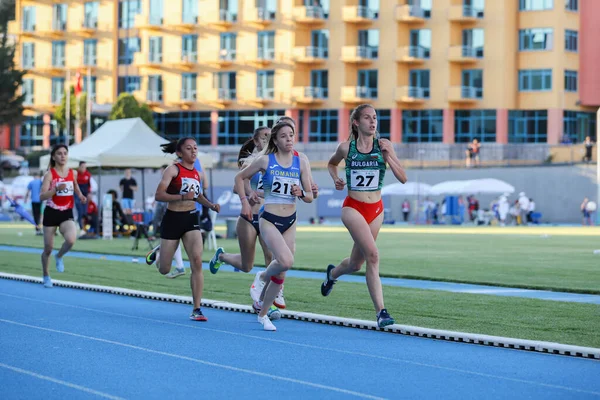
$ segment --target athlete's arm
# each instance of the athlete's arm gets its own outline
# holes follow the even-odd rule
[[[379,142],[380,146],[383,156],[384,160],[390,167],[396,179],[403,184],[407,182],[407,176],[405,171],[396,155],[392,144],[389,140],[385,139],[380,139]]]
[[[209,187],[207,177],[205,172],[203,171],[199,173],[201,175],[202,185],[202,191],[203,193],[207,191]]]
[[[268,166],[268,156],[261,156],[253,161],[249,166],[241,170],[236,174],[235,178],[234,191],[239,195],[242,206],[242,214],[252,221],[252,213],[249,201],[247,197],[244,180],[248,180],[255,174],[259,172],[264,172]]]
[[[318,187],[316,183],[314,181],[312,176],[312,172],[310,167],[310,163],[307,156],[303,153],[299,153],[301,160],[305,163],[309,165],[308,177],[310,181],[310,185],[311,191],[313,195],[313,199],[316,199],[318,196]]]
[[[77,176],[78,174],[76,170],[74,170],[73,173],[73,177],[74,191],[75,193],[79,198],[82,204],[86,204],[87,200],[87,198],[81,193],[80,188],[77,182]]]
[[[338,146],[335,152],[331,157],[328,163],[328,171],[334,182],[336,190],[343,190],[345,185],[345,181],[339,177],[338,172],[338,167],[341,162],[347,157],[349,149],[349,142],[341,142]]]
[[[215,204],[209,201],[203,194],[199,194],[199,196],[194,200],[198,203],[212,210],[218,212],[216,213],[220,212],[220,206],[219,204]]]
[[[301,173],[300,177],[301,183],[303,188],[310,188],[312,183],[311,178],[311,172],[310,165],[306,160],[305,162],[306,157],[301,154],[300,159],[300,167]],[[299,187],[294,185],[292,189],[292,193],[306,203],[311,203],[313,200],[313,196],[312,189],[309,191],[304,191]]]
[[[49,171],[44,175],[40,196],[40,200],[43,201],[50,199],[51,197],[57,193],[58,188],[56,187],[51,190],[49,188],[52,180],[52,176],[50,171]]]
[[[160,182],[159,183],[155,195],[155,200],[163,202],[171,202],[187,200],[194,200],[195,194],[193,190],[184,195],[176,194],[171,194],[167,193],[167,189],[170,183],[178,174],[178,168],[174,165],[170,165],[164,172]]]

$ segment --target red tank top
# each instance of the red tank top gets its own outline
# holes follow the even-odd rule
[[[193,190],[195,193],[195,197],[198,197],[200,193],[200,177],[197,170],[194,168],[190,170],[185,167],[179,163],[174,164],[178,169],[178,174],[170,183],[167,189],[167,194],[179,194],[184,195]]]
[[[53,167],[50,170],[52,177],[50,185],[50,191],[61,184],[65,184],[66,186],[65,190],[58,191],[47,202],[47,206],[62,211],[74,208],[74,180],[73,171],[70,169],[66,178],[61,177]]]

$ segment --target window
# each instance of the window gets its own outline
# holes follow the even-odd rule
[[[424,18],[431,18],[432,0],[406,0],[406,4],[412,6],[410,11],[412,16],[418,16]]]
[[[97,0],[93,2],[86,2],[84,5],[84,18],[83,27],[95,29],[97,28],[98,14],[98,8],[99,4]]]
[[[161,75],[150,75],[148,77],[147,96],[147,100],[153,102],[162,102],[163,98],[163,83]]]
[[[467,143],[477,139],[481,142],[496,142],[496,110],[455,110],[455,143]]]
[[[442,142],[443,134],[443,110],[403,110],[402,113],[403,135],[403,142],[409,143]]]
[[[59,104],[62,100],[64,94],[65,78],[52,78],[51,91],[51,103],[54,104]]]
[[[309,110],[309,142],[337,142],[338,138],[338,110]]]
[[[593,140],[596,140],[596,117],[595,113],[572,111],[565,110],[563,114],[563,134],[570,138],[572,143],[582,143],[587,135]]]
[[[413,50],[411,49],[416,49],[414,54],[417,54],[419,58],[430,58],[431,46],[431,30],[427,29],[421,29],[417,30],[410,30],[410,39],[411,55]]]
[[[52,29],[56,31],[66,31],[67,15],[67,4],[53,4],[53,12]]]
[[[220,6],[220,20],[225,21],[236,22],[238,15],[238,0],[219,0]]]
[[[198,24],[198,0],[183,0],[182,9],[182,22],[188,24]]]
[[[257,71],[257,98],[266,99],[274,99],[274,82],[275,72],[271,70],[269,71]]]
[[[532,70],[519,70],[519,91],[552,91],[552,69],[542,69],[536,70],[530,69]]]
[[[32,32],[36,30],[36,14],[35,10],[36,10],[34,6],[27,6],[22,8],[22,30],[28,32]]]
[[[480,18],[484,18],[485,0],[463,0],[463,16]]]
[[[468,57],[472,57],[483,58],[484,54],[484,29],[467,29],[462,31],[462,36],[463,56]]]
[[[391,131],[391,110],[376,110],[377,114],[378,122],[378,130],[381,138],[390,139]]]
[[[162,63],[163,53],[162,54],[163,46],[163,38],[154,36],[149,38],[149,62],[154,63]]]
[[[97,63],[97,40],[95,39],[84,40],[84,58],[83,63],[87,66],[95,66]]]
[[[220,111],[218,115],[218,145],[239,145],[243,143],[251,137],[255,128],[262,126],[272,126],[276,120],[285,114],[285,110],[258,110],[254,111]]]
[[[121,0],[119,6],[119,28],[124,28],[126,29],[133,28],[135,20],[135,16],[141,13],[141,0]]]
[[[565,9],[569,11],[578,11],[578,0],[565,0]]]
[[[65,67],[65,53],[66,41],[56,41],[52,43],[52,66],[57,67]]]
[[[141,51],[141,39],[137,37],[131,37],[129,38],[119,39],[118,57],[118,61],[119,65],[129,65],[133,63],[134,54]]]
[[[358,89],[357,97],[362,98],[376,99],[378,96],[378,70],[358,70]]]
[[[532,29],[525,29],[519,30],[519,51],[537,51],[552,50],[553,44],[553,28],[534,28]]]
[[[87,77],[89,76],[85,75],[82,80],[82,88],[83,92],[90,93],[92,101],[95,102],[96,100],[96,90],[97,84],[96,86],[97,79],[95,76]],[[89,82],[89,86],[88,88],[88,84]]]
[[[380,5],[378,0],[359,0],[358,11],[358,17],[373,19],[377,19],[379,15]]]
[[[255,0],[255,5],[259,12],[258,17],[265,20],[275,20],[277,11],[277,0]]]
[[[538,110],[520,111],[515,110],[513,111],[509,111],[509,143],[547,143],[547,110]]]
[[[219,54],[221,60],[229,60],[234,61],[236,58],[236,39],[237,37],[235,33],[221,33],[220,40],[220,56]]]
[[[218,72],[214,74],[214,80],[213,84],[215,89],[217,89],[217,94],[219,99],[226,99],[235,100],[237,97],[237,91],[236,72]]]
[[[28,147],[43,146],[43,128],[45,124],[43,120],[44,116],[39,116],[37,117],[25,117],[24,121],[21,126],[20,139],[20,143],[21,147]]]
[[[409,70],[409,93],[412,97],[429,99],[430,95],[430,70],[419,69]]]
[[[258,33],[258,58],[262,60],[273,60],[274,58],[275,51],[274,47],[275,33],[274,31],[262,31]]]
[[[195,101],[197,97],[197,74],[194,73],[182,74],[182,82],[181,99],[188,101]]]
[[[578,50],[578,32],[573,30],[565,30],[565,49],[566,51],[577,52]]]
[[[317,18],[328,19],[330,10],[330,0],[303,0],[303,6],[307,7],[306,12],[307,17]]]
[[[34,68],[35,66],[35,44],[30,42],[27,42],[22,44],[22,62],[23,68]]]
[[[313,97],[317,98],[321,98],[325,99],[328,98],[328,70],[311,70],[311,87],[313,91]]]
[[[182,61],[190,62],[194,63],[197,62],[197,35],[183,35],[182,38]]]
[[[483,98],[483,70],[479,69],[471,69],[467,70],[463,70],[462,73],[462,96],[466,98],[476,98],[480,99]]]
[[[578,88],[578,75],[577,71],[571,70],[565,70],[564,83],[564,87],[565,91],[570,92],[577,92]]]
[[[23,103],[26,105],[33,105],[34,101],[34,80],[32,79],[24,79],[22,85],[22,92],[25,96],[25,98]]]
[[[149,21],[148,21],[150,25],[159,26],[163,25],[163,0],[150,0],[149,5]]]
[[[379,38],[379,30],[372,29],[370,30],[359,30],[358,35],[359,54],[360,52],[359,56],[367,58],[374,59],[378,58]],[[364,54],[361,53],[364,52]]]
[[[153,117],[157,131],[162,133],[164,137],[170,140],[174,140],[183,137],[190,136],[194,138],[198,145],[211,145],[211,134],[212,128],[210,111],[203,112],[193,111],[190,112],[155,113]]]
[[[123,77],[118,77],[118,94],[125,92],[130,93],[141,90],[141,76],[127,76]]]
[[[552,10],[553,8],[553,0],[519,0],[519,11],[531,11]]]
[[[310,56],[322,58],[328,58],[329,30],[323,29],[321,30],[313,30],[311,33],[311,45],[313,49],[313,54],[307,54],[307,56]]]

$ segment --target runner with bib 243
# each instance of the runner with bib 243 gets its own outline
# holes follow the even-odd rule
[[[368,289],[376,311],[378,327],[394,324],[394,320],[385,309],[381,282],[379,274],[379,253],[375,242],[383,222],[383,205],[381,194],[387,163],[397,179],[402,183],[407,182],[407,176],[397,157],[390,141],[386,139],[378,139],[377,124],[377,116],[374,108],[366,103],[355,108],[350,117],[350,134],[349,141],[340,143],[328,164],[328,169],[337,190],[343,190],[347,184],[349,193],[342,206],[342,221],[348,230],[354,241],[350,257],[346,258],[337,266],[329,264],[325,281],[321,285],[322,296],[328,296],[337,280],[340,276],[359,271],[366,260],[366,278]],[[338,176],[338,165],[345,159],[346,181]]]

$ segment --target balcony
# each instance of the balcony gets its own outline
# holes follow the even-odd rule
[[[272,11],[265,8],[252,8],[245,14],[245,18],[246,22],[260,25],[261,27],[265,27],[271,25],[271,23],[275,21],[276,17],[276,13]]]
[[[221,49],[218,56],[217,60],[217,64],[222,67],[224,67],[232,65],[236,60],[236,50],[232,49]]]
[[[199,20],[198,16],[187,16],[183,15],[181,21],[179,22],[173,23],[169,25],[171,28],[182,31],[186,32],[190,32],[193,31],[197,27]]]
[[[292,52],[292,57],[295,62],[303,64],[321,64],[327,62],[328,53],[328,49],[324,47],[304,46],[302,47],[295,47]]]
[[[226,106],[237,100],[237,96],[236,89],[219,88],[214,92],[214,97],[217,97],[213,101],[223,106]]]
[[[67,25],[66,21],[53,21],[51,25],[50,30],[48,33],[55,38],[62,37],[66,34],[67,26]]]
[[[427,18],[430,17],[425,15],[430,12],[423,9],[418,6],[412,5],[397,5],[395,11],[396,21],[403,23],[412,24],[424,23]]]
[[[253,58],[252,62],[261,66],[266,66],[272,63],[275,59],[275,49],[273,48],[259,48],[258,47],[256,56]]]
[[[162,31],[164,27],[164,18],[159,16],[151,16],[140,14],[135,16],[134,24],[134,28],[142,30],[157,31]]]
[[[148,90],[146,94],[146,103],[150,106],[154,106],[159,105],[163,103],[163,93],[162,91],[152,90]]]
[[[372,22],[378,18],[378,13],[368,7],[360,6],[344,6],[342,9],[342,18],[344,22],[360,24],[368,24]]]
[[[482,56],[483,50],[482,48],[475,48],[471,46],[450,46],[448,53],[448,57],[449,61],[463,64],[468,63],[476,62]]]
[[[197,91],[195,90],[187,89],[183,89],[180,93],[180,99],[175,103],[185,109],[185,108],[189,108],[192,105],[197,102]]]
[[[448,102],[457,103],[475,103],[482,99],[479,97],[477,97],[477,93],[481,88],[470,87],[466,86],[454,86],[449,88],[447,96],[448,98]]]
[[[484,11],[480,9],[476,9],[472,7],[468,6],[459,5],[455,5],[450,8],[448,16],[449,20],[453,22],[464,23],[473,23],[484,18]]]
[[[275,100],[275,95],[274,88],[263,87],[259,87],[256,91],[256,95],[252,99],[252,101],[263,105],[267,104]]]
[[[185,52],[187,53],[182,53],[180,60],[172,66],[177,67],[188,70],[192,69],[196,64],[197,66],[197,53],[193,52]]]
[[[342,55],[341,59],[345,62],[357,64],[366,64],[370,63],[377,58],[378,48],[369,47],[363,46],[344,46],[342,49]]]
[[[301,6],[293,8],[293,18],[296,23],[300,24],[309,25],[319,25],[325,22],[327,18],[325,14],[325,10],[321,7],[313,6]]]
[[[29,110],[33,109],[34,107],[35,102],[34,98],[34,94],[29,94],[25,93],[25,97],[23,103],[22,102],[24,109]]]
[[[427,101],[428,97],[426,92],[429,92],[429,88],[416,87],[412,86],[405,86],[401,87],[397,87],[395,91],[395,101],[398,102],[408,104],[421,104]]]
[[[35,70],[30,72],[39,72],[44,74],[48,74],[54,76],[64,76],[66,72],[66,66],[64,57],[55,59],[48,60],[47,64],[40,66],[36,67]]]
[[[361,86],[343,86],[341,92],[341,101],[345,103],[358,103],[369,102],[377,98],[377,88],[372,88]]]
[[[325,91],[326,89],[319,87],[309,86],[304,87],[292,87],[292,101],[293,101],[299,104],[312,105],[317,105],[322,103],[326,100]]]
[[[201,13],[201,20],[206,23],[224,29],[230,28],[233,24],[237,22],[238,14],[225,9],[220,9],[213,12]]]
[[[420,46],[405,46],[397,49],[396,56],[396,61],[398,62],[410,64],[420,64],[424,63],[428,59],[431,51]]]
[[[92,36],[96,34],[98,29],[98,20],[94,18],[90,18],[88,19],[84,19],[83,21],[75,23],[75,28],[73,29],[76,34],[87,36]]]
[[[141,52],[135,52],[134,57],[133,64],[139,68],[160,68],[162,65],[162,54],[154,54],[156,53],[145,54]]]

